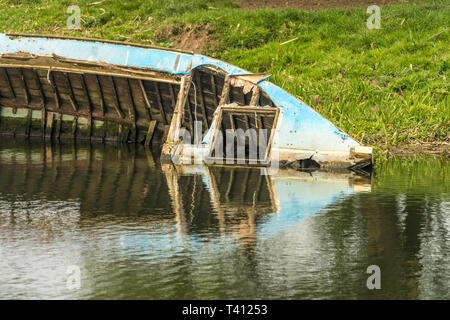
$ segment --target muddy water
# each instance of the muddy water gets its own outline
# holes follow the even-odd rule
[[[0,298],[87,299],[119,298],[168,299],[309,299],[450,298],[450,193],[448,160],[428,158],[394,159],[386,163],[371,176],[358,176],[348,172],[335,173],[282,171],[273,176],[262,176],[258,170],[195,167],[178,168],[159,164],[157,152],[131,147],[119,148],[31,144],[1,141],[0,146]],[[380,266],[381,289],[367,289],[367,268],[372,265]]]

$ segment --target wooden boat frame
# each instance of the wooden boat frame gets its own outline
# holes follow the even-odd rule
[[[372,163],[372,148],[362,146],[307,105],[266,80],[271,75],[253,74],[224,62],[190,52],[104,40],[18,34],[0,34],[0,134],[29,137],[36,136],[59,140],[70,139],[105,142],[140,143],[146,145],[161,144],[163,158],[169,161],[175,157],[188,159],[189,150],[195,149],[203,160],[207,159],[215,131],[214,125],[218,110],[225,108],[238,108],[242,111],[269,108],[277,110],[277,120],[272,131],[269,150],[263,162],[267,166],[273,159],[291,161],[313,157],[323,168],[366,166]],[[201,144],[180,145],[180,130],[184,128],[194,135],[195,119],[202,121],[202,133],[205,137]],[[239,122],[240,127],[247,129],[252,128],[247,119]]]

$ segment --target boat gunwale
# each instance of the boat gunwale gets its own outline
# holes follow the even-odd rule
[[[110,40],[94,38],[87,38],[83,37],[67,36],[40,34],[13,33],[5,33],[3,34],[13,39],[22,37],[29,38],[43,38],[65,40],[74,40],[79,41],[94,42],[112,44],[128,46],[148,49],[161,50],[165,51],[181,53],[191,55],[196,54],[192,51],[164,47],[147,45],[138,43],[134,43],[122,41],[114,40]]]

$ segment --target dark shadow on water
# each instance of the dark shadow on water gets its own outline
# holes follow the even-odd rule
[[[21,143],[13,140],[0,140],[0,250],[0,298],[56,298],[249,299],[362,298],[367,299],[390,298],[450,298],[450,257],[447,249],[450,241],[449,178],[448,159],[408,158],[390,160],[374,173],[374,177],[358,175],[354,172],[338,172],[281,170],[273,176],[261,175],[259,169],[193,166],[180,167],[159,163],[158,151],[132,145],[94,147],[90,145]],[[367,266],[376,264],[381,268],[382,290],[370,290],[366,288]],[[81,268],[82,284],[79,290],[69,290],[66,285],[68,265],[77,265]]]

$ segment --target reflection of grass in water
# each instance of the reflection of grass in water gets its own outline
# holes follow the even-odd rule
[[[392,145],[408,144],[414,141],[442,142],[449,139],[448,30],[450,11],[448,1],[436,0],[381,7],[381,30],[369,30],[366,25],[368,15],[365,8],[301,11],[293,9],[273,10],[268,9],[246,10],[237,8],[237,4],[230,0],[106,1],[59,1],[55,0],[27,1],[2,1],[0,7],[1,31],[74,35],[171,46],[174,39],[181,38],[189,27],[204,27],[208,32],[206,53],[230,62],[253,72],[273,73],[272,81],[303,100],[362,143],[385,149]],[[67,7],[72,4],[79,4],[82,13],[81,31],[66,29]],[[279,44],[296,38],[297,40],[284,45]]]
[[[396,190],[396,192],[436,194],[447,193],[450,197],[450,168],[448,159],[442,158],[435,158],[424,156],[418,156],[414,157],[400,157],[391,159],[382,163],[375,173],[374,182],[374,191],[378,188],[390,188],[391,184]]]

